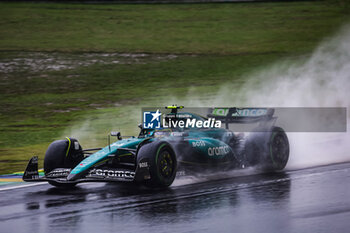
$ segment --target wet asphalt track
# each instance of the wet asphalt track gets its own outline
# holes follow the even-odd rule
[[[95,232],[241,232],[308,232],[350,232],[350,163],[345,163],[270,175],[255,175],[235,177],[228,179],[204,182],[172,187],[171,189],[159,192],[112,184],[93,183],[80,185],[75,189],[70,191],[53,188],[49,184],[0,191],[0,232],[8,233],[19,232],[66,232]]]

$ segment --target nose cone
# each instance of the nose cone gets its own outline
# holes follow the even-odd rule
[[[77,179],[78,179],[78,174],[74,174],[70,173],[67,177],[68,182],[69,181],[73,181]]]

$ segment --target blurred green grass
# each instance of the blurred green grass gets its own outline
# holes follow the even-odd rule
[[[43,3],[0,3],[0,61],[17,58],[17,53],[28,51],[28,58],[32,57],[30,51],[49,52],[58,52],[63,56],[68,57],[72,54],[83,54],[87,52],[109,53],[113,52],[124,53],[171,54],[177,54],[177,58],[141,63],[117,64],[96,64],[57,71],[43,70],[36,72],[25,70],[18,70],[8,73],[0,71],[0,173],[6,173],[24,169],[24,164],[31,155],[38,154],[42,159],[46,148],[51,141],[65,135],[73,135],[82,136],[82,144],[86,143],[90,146],[105,145],[107,132],[115,126],[126,134],[137,133],[138,113],[141,106],[152,105],[159,99],[180,97],[194,91],[199,96],[210,96],[227,83],[234,84],[238,90],[248,74],[280,60],[298,60],[306,58],[322,39],[333,34],[337,29],[349,19],[349,11],[333,1],[312,1],[308,2],[285,2],[236,4],[106,5],[94,5]]]
[[[313,48],[315,43],[335,29],[338,24],[342,22],[346,16],[342,6],[333,2],[312,2],[290,2],[215,4],[183,4],[127,5],[65,4],[1,3],[0,12],[1,50],[70,51],[107,51],[130,52],[169,53],[232,54],[253,53],[290,52],[295,53],[304,52]]]

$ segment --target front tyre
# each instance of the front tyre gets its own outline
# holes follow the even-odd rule
[[[144,181],[144,184],[149,187],[156,188],[165,188],[171,185],[175,179],[177,166],[177,161],[176,156],[174,151],[168,142],[162,141],[156,141],[144,145],[139,149],[137,157],[138,162],[145,159],[149,160],[149,165],[150,179]]]
[[[66,138],[66,140],[57,140],[50,144],[46,152],[44,160],[44,171],[46,175],[56,168],[68,168],[73,169],[78,163],[84,159],[84,155],[83,155],[81,146],[77,140],[73,138]],[[52,181],[48,181],[51,185],[59,187],[71,187],[75,185],[75,183],[60,183]]]

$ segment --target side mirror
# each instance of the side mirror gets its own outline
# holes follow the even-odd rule
[[[111,134],[111,136],[114,136],[118,138],[118,140],[122,140],[121,133],[120,132],[112,131]]]

